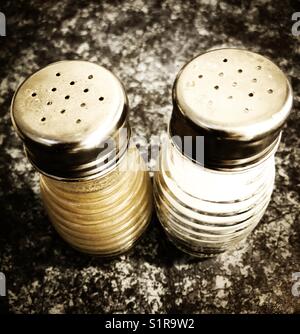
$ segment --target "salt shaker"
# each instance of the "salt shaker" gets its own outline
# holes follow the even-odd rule
[[[130,130],[127,119],[128,109],[127,96],[121,83],[112,73],[103,67],[86,61],[61,61],[50,65],[33,74],[20,85],[13,98],[11,109],[12,122],[18,134],[23,141],[27,157],[40,174],[41,195],[48,214],[55,228],[62,238],[75,248],[86,253],[104,256],[111,256],[119,254],[127,250],[135,243],[145,230],[150,220],[152,209],[151,183],[145,165],[136,148],[130,142]]]
[[[256,53],[238,49],[220,49],[207,52],[194,58],[181,69],[175,81],[173,89],[173,110],[168,130],[168,140],[161,153],[158,171],[155,175],[154,197],[158,216],[170,240],[180,249],[194,256],[207,257],[216,255],[229,249],[245,238],[255,227],[262,217],[270,200],[274,183],[275,169],[274,156],[280,140],[281,130],[292,108],[292,90],[289,82],[283,72],[270,60]]]

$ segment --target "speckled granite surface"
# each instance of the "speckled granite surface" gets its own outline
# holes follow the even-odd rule
[[[300,174],[300,115],[300,38],[291,35],[291,14],[300,9],[299,2],[283,0],[227,1],[94,1],[40,1],[1,1],[0,11],[5,12],[8,22],[7,37],[0,37],[0,144],[0,271],[6,273],[10,311],[16,313],[101,313],[105,312],[132,313],[144,312],[211,313],[228,312],[241,313],[300,313],[300,298],[291,294],[293,272],[300,272],[300,221],[299,216]],[[9,108],[11,97],[19,82],[35,70],[51,62],[63,59],[83,59],[93,61],[112,69],[123,81],[128,92],[131,108],[130,120],[135,134],[145,134],[150,142],[152,136],[164,132],[171,109],[171,87],[177,71],[185,62],[198,53],[208,49],[225,46],[244,47],[271,57],[290,77],[295,93],[295,105],[282,139],[276,159],[277,167],[276,185],[270,206],[260,224],[241,248],[207,261],[199,261],[177,251],[166,239],[156,219],[138,244],[130,253],[109,261],[89,257],[76,252],[66,245],[53,230],[43,210],[39,196],[38,177],[24,156],[21,143],[14,132],[10,121]]]

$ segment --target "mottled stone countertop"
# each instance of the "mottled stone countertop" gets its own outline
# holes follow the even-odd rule
[[[0,37],[0,144],[0,271],[6,274],[10,312],[17,313],[135,313],[143,312],[212,313],[300,313],[300,297],[292,296],[292,274],[300,271],[300,221],[299,216],[300,174],[300,38],[292,35],[292,13],[300,10],[298,1],[287,0],[219,1],[215,0],[189,1],[68,1],[1,1],[0,11],[6,14],[7,22],[7,37]],[[260,224],[240,248],[206,261],[200,261],[178,251],[169,243],[155,218],[145,235],[131,252],[112,260],[103,260],[80,254],[63,242],[53,229],[46,216],[39,197],[38,176],[24,156],[22,145],[13,130],[9,112],[10,101],[17,86],[27,75],[51,62],[63,59],[83,59],[99,63],[114,71],[124,83],[128,93],[131,109],[130,120],[135,134],[145,135],[149,143],[165,130],[171,111],[171,87],[178,69],[190,58],[207,49],[228,46],[247,48],[270,57],[289,75],[295,93],[294,108],[283,133],[282,142],[276,156],[277,170],[276,183],[271,202]]]

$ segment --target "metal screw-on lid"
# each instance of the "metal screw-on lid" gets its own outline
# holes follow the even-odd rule
[[[173,90],[173,103],[174,107],[170,124],[170,135],[182,139],[186,136],[192,136],[194,143],[196,136],[204,136],[204,164],[210,168],[224,170],[234,168],[243,168],[259,161],[268,155],[274,148],[279,141],[280,131],[292,107],[292,89],[284,73],[270,60],[256,53],[238,49],[220,49],[207,52],[196,57],[183,67],[176,78]],[[197,162],[195,149],[183,152],[196,162]],[[175,145],[179,147],[175,139]]]
[[[16,130],[22,139],[29,159],[39,171],[54,178],[63,179],[82,179],[91,178],[108,169],[122,156],[127,147],[130,133],[127,124],[127,98],[121,82],[109,71],[101,66],[85,61],[61,61],[50,65],[33,74],[22,83],[14,95],[11,108],[12,121]],[[129,131],[119,131],[125,128]],[[112,145],[108,140],[113,141]]]

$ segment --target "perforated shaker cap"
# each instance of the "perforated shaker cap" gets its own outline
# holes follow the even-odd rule
[[[284,73],[270,60],[258,54],[240,49],[219,49],[204,53],[194,58],[181,69],[175,81],[173,89],[173,111],[169,128],[171,136],[176,136],[182,140],[186,136],[192,136],[194,145],[196,136],[204,136],[204,164],[210,168],[224,170],[234,168],[243,168],[258,162],[271,153],[279,142],[281,129],[292,108],[292,89]],[[195,145],[192,150],[183,153],[198,163]],[[180,150],[177,140],[173,141]]]
[[[17,90],[12,100],[11,111],[13,125],[23,141],[28,158],[39,171],[54,178],[67,180],[92,178],[111,167],[123,154],[126,150],[129,138],[129,129],[127,125],[127,98],[121,82],[109,71],[103,67],[86,61],[61,61],[50,65],[38,71],[25,80]],[[121,129],[126,130],[121,133]]]

